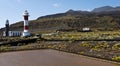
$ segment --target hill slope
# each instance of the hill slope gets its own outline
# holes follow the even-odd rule
[[[117,10],[104,12],[102,11],[95,13],[94,11],[96,10],[91,11],[93,12],[83,11],[78,11],[70,10],[64,13],[62,13],[50,15],[40,17],[35,20],[30,21],[30,24],[29,28],[31,32],[39,32],[50,31],[54,31],[60,29],[80,29],[85,27],[89,27],[93,29],[94,30],[116,30],[120,29],[120,11]],[[23,22],[18,22],[16,23],[11,25],[11,30],[23,30]],[[5,30],[3,29],[5,28],[1,29],[1,31]],[[110,8],[112,8],[111,6]]]
[[[93,12],[103,12],[116,11],[120,11],[120,6],[116,7],[106,6],[102,7],[101,7],[93,9],[92,13]]]

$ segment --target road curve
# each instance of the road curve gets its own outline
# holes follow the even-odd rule
[[[120,65],[110,63],[96,60],[88,58],[89,57],[80,56],[82,55],[77,55],[69,53],[62,52],[53,50],[34,50],[30,51],[23,51],[15,52],[1,53],[0,56],[0,66],[120,66]]]

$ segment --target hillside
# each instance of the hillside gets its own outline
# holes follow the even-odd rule
[[[30,21],[30,25],[29,27],[30,31],[35,33],[36,32],[44,32],[55,31],[61,29],[76,29],[80,30],[80,29],[85,27],[89,27],[93,30],[116,30],[120,29],[120,11],[117,11],[120,9],[119,7],[115,7],[119,9],[111,11],[103,12],[103,10],[106,9],[107,8],[102,8],[104,9],[101,11],[97,12],[93,12],[97,9],[95,9],[94,10],[90,12],[86,11],[80,11],[80,10],[78,11],[70,10],[64,13],[60,13],[51,15],[47,15],[45,16],[39,17],[35,20]],[[14,24],[13,24],[9,27],[11,27],[11,30],[23,30],[23,22],[18,22]],[[2,31],[5,29],[3,28],[0,30]],[[108,7],[111,8],[113,7]],[[98,9],[100,8],[96,8]]]
[[[103,12],[116,11],[120,11],[120,6],[116,7],[108,6],[104,6],[102,7],[101,7],[93,9],[92,13],[93,12]]]

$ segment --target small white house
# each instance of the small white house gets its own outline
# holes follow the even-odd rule
[[[83,28],[82,31],[90,31],[92,29],[88,28]]]
[[[20,31],[9,31],[9,37],[15,37],[22,36],[22,33],[24,32]],[[3,32],[3,36],[6,36],[6,34],[4,30]]]

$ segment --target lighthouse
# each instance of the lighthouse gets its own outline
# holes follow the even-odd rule
[[[28,28],[29,25],[28,20],[29,14],[27,10],[23,13],[24,21],[24,26],[23,37],[29,37],[30,35]]]
[[[7,36],[8,38],[9,34],[9,20],[6,20],[5,29],[5,36]]]

